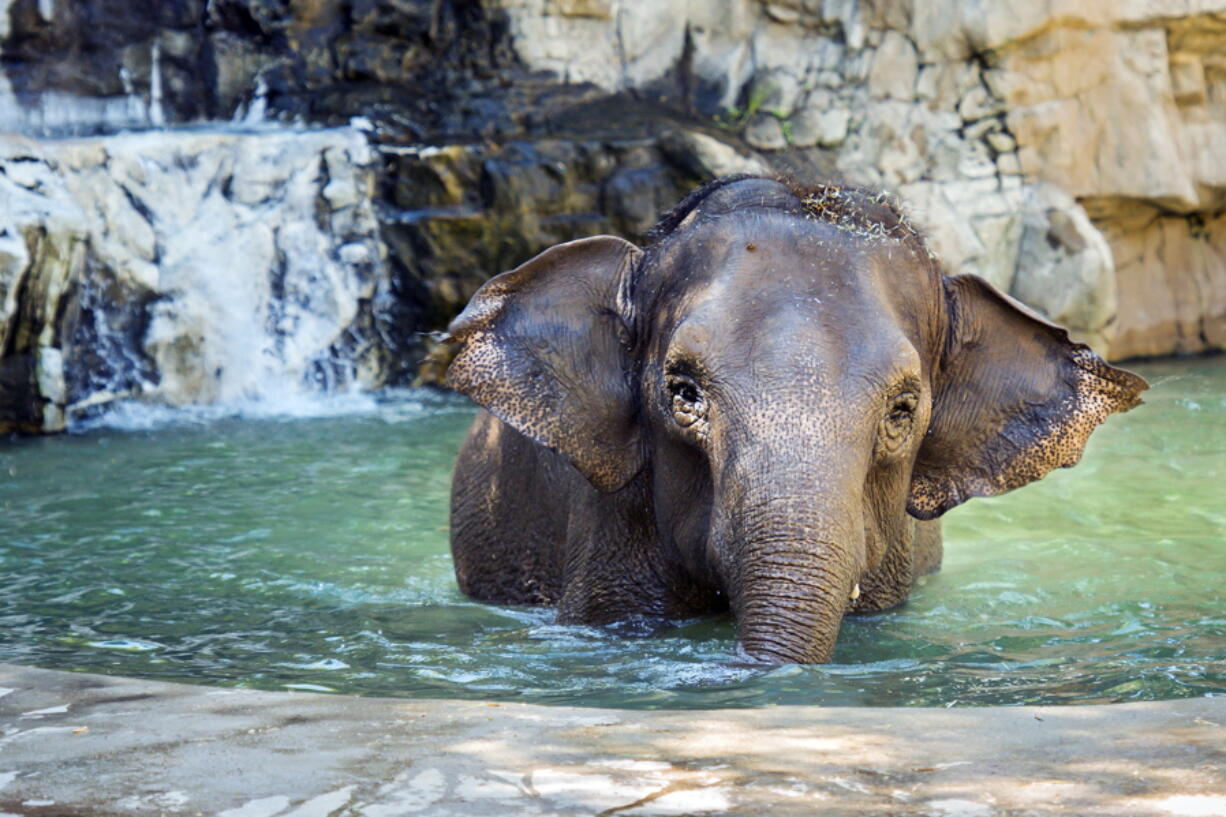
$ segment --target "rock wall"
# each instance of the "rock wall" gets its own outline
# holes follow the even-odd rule
[[[428,326],[442,328],[462,309],[477,288],[496,272],[512,268],[555,243],[608,232],[643,241],[654,222],[694,186],[711,178],[738,172],[774,173],[770,165],[713,137],[659,120],[649,131],[633,136],[578,136],[511,141],[503,145],[474,144],[424,148],[384,148],[386,189],[381,196],[382,228],[391,258],[403,264],[405,276],[427,292]],[[451,348],[427,340],[425,357],[417,382],[441,383]]]
[[[352,129],[292,133],[156,132],[56,141],[0,137],[0,388],[0,430],[57,431],[72,417],[124,397],[165,404],[236,403],[351,382],[378,387],[393,369],[397,348],[420,316],[403,316],[403,299],[394,299],[371,202],[373,157],[363,136]]]
[[[644,92],[683,77],[690,107],[713,116],[771,160],[817,149],[848,180],[898,191],[929,231],[949,271],[978,273],[1060,322],[1113,358],[1222,348],[1226,325],[1226,230],[1226,3],[1221,0],[1056,0],[1020,4],[998,0],[800,0],[640,3],[629,0],[501,0],[511,22],[515,48],[528,65],[614,92]]]

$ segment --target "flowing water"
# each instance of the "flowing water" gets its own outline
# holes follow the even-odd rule
[[[650,708],[697,708],[801,703],[880,706],[1111,702],[1226,693],[1226,361],[1222,357],[1137,366],[1154,384],[1143,407],[1112,419],[1093,437],[1082,464],[1005,497],[973,501],[947,515],[945,569],[923,581],[906,607],[845,622],[832,665],[772,667],[737,660],[730,618],[674,622],[650,634],[556,625],[550,610],[472,604],[455,587],[447,546],[447,500],[451,462],[474,410],[459,398],[414,391],[369,398],[336,398],[304,412],[249,412],[243,418],[188,413],[115,415],[108,425],[61,437],[0,440],[0,661],[200,683],[380,695],[458,697]]]

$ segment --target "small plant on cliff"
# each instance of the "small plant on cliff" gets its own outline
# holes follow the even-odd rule
[[[762,109],[762,105],[775,89],[768,85],[758,85],[749,93],[744,107],[732,106],[714,117],[714,121],[718,126],[729,130],[740,131],[757,112]]]

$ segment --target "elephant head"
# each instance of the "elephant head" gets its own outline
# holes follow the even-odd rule
[[[660,558],[681,564],[694,583],[727,600],[746,652],[772,661],[829,661],[843,615],[852,607],[884,608],[904,599],[911,582],[913,521],[932,519],[972,497],[1000,494],[1077,462],[1090,432],[1110,414],[1138,405],[1143,379],[1110,366],[1066,333],[972,275],[943,277],[921,235],[885,196],[830,185],[803,190],[768,179],[734,176],[700,188],[663,219],[647,249],[604,235],[563,244],[486,283],[449,330],[464,345],[449,370],[449,383],[529,438],[561,454],[603,495],[631,495],[653,531]]]

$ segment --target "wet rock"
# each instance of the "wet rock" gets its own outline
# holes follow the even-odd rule
[[[202,116],[228,120],[264,90],[267,115],[274,118],[305,118],[335,125],[362,114],[418,135],[517,129],[511,109],[548,109],[552,98],[529,81],[513,86],[507,80],[522,73],[511,49],[503,12],[475,3],[436,3],[431,0],[359,0],[353,3],[246,0],[189,0],[151,5],[145,0],[86,0],[49,4],[34,0],[12,0],[0,44],[12,93],[0,84],[0,125],[32,134],[86,134],[192,120]],[[45,6],[52,12],[47,20],[38,13]]]
[[[666,211],[669,206],[668,201],[675,188],[667,168],[659,164],[643,166],[618,168],[605,183],[603,191],[604,205],[617,231],[626,235],[645,236],[662,212]]]
[[[461,310],[476,289],[492,275],[516,266],[554,243],[602,233],[619,233],[641,241],[655,220],[694,184],[735,168],[766,166],[705,134],[674,129],[657,139],[612,140],[598,139],[511,142],[502,146],[449,146],[444,148],[386,149],[385,160],[393,170],[384,175],[398,180],[389,194],[397,207],[383,207],[380,218],[392,261],[403,270],[403,281],[426,295],[428,325],[442,327]],[[420,377],[428,381],[442,372],[437,360],[446,358],[446,351],[432,351]]]

